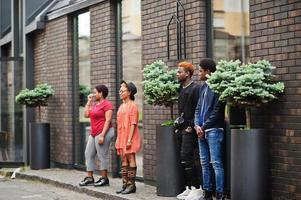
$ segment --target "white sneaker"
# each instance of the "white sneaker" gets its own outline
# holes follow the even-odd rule
[[[177,199],[184,200],[185,200],[185,199],[189,194],[191,191],[189,188],[189,186],[186,186],[186,189],[181,193],[177,195]]]
[[[185,200],[199,200],[202,196],[203,191],[200,187],[200,189],[195,189],[190,191],[192,192],[188,193],[190,194],[186,196]]]

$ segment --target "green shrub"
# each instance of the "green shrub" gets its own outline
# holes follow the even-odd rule
[[[240,60],[233,61],[229,61],[221,60],[217,65],[217,70],[209,76],[207,82],[210,88],[216,92],[220,95],[220,100],[227,103],[232,106],[238,106],[246,108],[246,116],[247,128],[250,128],[250,108],[255,106],[256,107],[274,100],[277,99],[280,94],[284,92],[284,84],[281,82],[277,82],[272,72],[274,68],[269,61],[261,60],[255,63],[241,64]]]
[[[16,103],[28,106],[29,107],[39,107],[39,119],[40,117],[40,107],[43,106],[47,106],[49,97],[53,96],[54,95],[54,91],[51,86],[47,85],[49,84],[43,83],[45,84],[40,84],[36,86],[33,90],[25,89],[20,91],[20,92],[15,98]]]
[[[156,105],[170,107],[171,111],[171,120],[173,117],[173,105],[177,102],[178,98],[178,94],[180,85],[176,77],[176,70],[168,70],[168,66],[162,61],[158,60],[149,65],[146,65],[143,71],[143,75],[144,79],[143,83],[144,93],[145,98],[147,103],[151,105]]]
[[[90,87],[89,87],[85,85],[80,85],[79,88],[80,92],[79,97],[81,98],[79,98],[80,100],[79,105],[83,107],[84,107],[87,102],[87,98],[88,96],[91,92],[91,91]]]

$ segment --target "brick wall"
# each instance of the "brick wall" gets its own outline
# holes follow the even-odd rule
[[[34,38],[34,46],[35,82],[36,84],[45,82],[51,85],[55,91],[55,96],[51,97],[48,107],[42,109],[43,114],[42,119],[43,122],[50,122],[51,126],[51,161],[63,164],[72,164],[73,159],[72,154],[72,103],[71,99],[72,95],[72,67],[71,34],[72,32],[69,18],[66,16],[48,22],[46,27],[45,32],[39,33]],[[35,116],[39,116],[37,112]]]
[[[175,1],[171,0],[162,1],[158,0],[144,0],[141,2],[142,26],[142,54],[143,66],[149,64],[158,59],[161,59],[170,66],[175,66],[177,62],[175,48],[176,50],[175,39],[175,25],[172,25],[170,30],[171,38],[171,60],[167,62],[167,40],[166,27],[172,14],[176,13],[176,6]],[[187,60],[191,61],[195,64],[197,64],[201,58],[206,56],[205,48],[206,44],[205,13],[205,1],[195,0],[183,0],[182,3],[186,9],[187,43]],[[165,120],[169,119],[170,114],[169,109],[162,108],[157,106],[155,107],[144,104],[143,115],[144,144],[143,155],[144,155],[143,162],[144,176],[145,180],[150,180],[152,181],[156,179],[156,125],[160,124]]]
[[[271,192],[273,199],[301,199],[301,108],[300,98],[301,90],[301,2],[298,0],[278,0],[274,1],[270,0],[250,0],[250,24],[251,28],[250,53],[253,62],[259,59],[267,59],[271,61],[273,65],[277,67],[276,72],[278,78],[284,82],[286,87],[284,96],[281,97],[278,102],[269,105],[264,107],[260,117],[253,115],[253,119],[258,118],[263,121],[263,126],[269,129],[270,151],[270,174]]]
[[[116,35],[115,30],[115,16],[114,9],[112,1],[105,1],[90,8],[91,24],[91,86],[93,87],[99,84],[104,84],[108,87],[109,91],[108,99],[113,103],[115,111],[114,114],[113,119],[116,119],[116,113],[117,109],[116,100],[116,48],[115,39]],[[115,148],[115,143],[112,143],[110,149],[110,161],[109,171],[116,171],[117,166]],[[115,120],[113,120],[114,126],[115,128]]]

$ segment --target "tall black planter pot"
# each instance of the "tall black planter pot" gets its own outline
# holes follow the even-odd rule
[[[157,195],[160,196],[173,197],[182,192],[183,192],[185,186],[183,185],[184,181],[182,169],[181,169],[179,157],[174,130],[174,128],[169,126],[157,126],[156,134],[157,154]]]
[[[30,168],[34,170],[50,168],[50,124],[48,123],[30,123],[29,125],[30,139]]]
[[[258,129],[244,130],[232,129],[231,134],[231,200],[264,200],[268,199],[268,190],[267,186],[268,170],[268,163],[267,161],[268,149],[267,132],[263,129]]]

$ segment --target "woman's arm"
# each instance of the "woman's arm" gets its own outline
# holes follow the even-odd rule
[[[89,114],[92,104],[92,96],[94,96],[90,94],[88,97],[88,100],[85,106],[84,111],[84,116],[87,118],[89,118]]]
[[[139,114],[138,109],[136,105],[132,107],[130,114],[130,131],[129,135],[127,139],[127,147],[130,147],[132,143],[132,140],[135,129],[138,124],[138,122]]]

